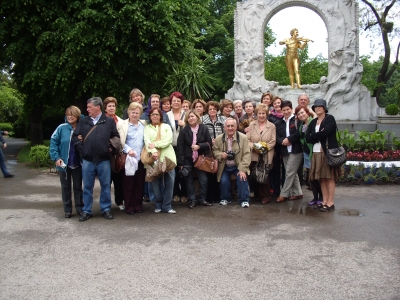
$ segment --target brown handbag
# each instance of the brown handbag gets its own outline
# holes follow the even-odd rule
[[[152,153],[148,152],[146,146],[144,146],[141,153],[140,158],[140,159],[144,165],[150,165],[154,164],[154,160],[152,156]],[[161,140],[161,125],[160,123],[157,134],[155,142]],[[161,153],[161,149],[157,149],[159,153],[160,151]]]
[[[208,143],[207,143],[209,147],[210,151],[208,156],[202,155],[199,156],[194,165],[194,167],[200,170],[210,173],[217,173],[218,169],[218,160],[213,157],[213,153],[212,153],[210,144]]]
[[[122,152],[120,152],[116,154],[115,159],[115,164],[114,171],[115,173],[119,173],[120,171],[125,169],[125,165],[127,154]]]

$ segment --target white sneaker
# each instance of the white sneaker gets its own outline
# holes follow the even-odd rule
[[[161,213],[161,209],[155,209],[155,213]]]
[[[220,203],[220,205],[226,205],[230,203],[231,203],[231,201],[223,200],[221,200]]]
[[[167,212],[170,214],[176,214],[176,211],[173,209],[171,209]]]
[[[249,207],[249,203],[247,202],[242,202],[241,205],[242,208],[248,208]]]
[[[125,206],[121,204],[120,206],[119,204],[119,208],[122,212],[123,211],[125,210]]]

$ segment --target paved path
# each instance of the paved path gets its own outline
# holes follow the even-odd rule
[[[102,219],[97,201],[94,206],[94,218],[80,224],[76,215],[71,219],[64,218],[60,196],[59,177],[30,169],[23,165],[7,161],[7,165],[16,177],[12,179],[0,179],[0,299],[7,299],[390,299],[400,299],[400,207],[398,186],[363,187],[338,187],[336,195],[337,210],[332,213],[320,213],[306,206],[311,193],[305,189],[305,199],[301,201],[268,204],[264,206],[252,202],[250,209],[242,209],[239,205],[187,208],[182,204],[174,205],[177,215],[154,214],[152,205],[146,202],[143,214],[126,215],[113,205],[112,209],[115,219],[111,221]],[[7,138],[10,149],[22,142]],[[13,159],[12,154],[6,153],[6,159]]]

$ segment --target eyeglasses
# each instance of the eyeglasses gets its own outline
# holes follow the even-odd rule
[[[151,116],[160,116],[160,114],[151,114]]]

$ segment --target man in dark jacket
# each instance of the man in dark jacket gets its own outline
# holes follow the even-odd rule
[[[302,162],[303,154],[303,149],[300,140],[300,135],[295,122],[297,122],[293,113],[292,103],[289,101],[282,101],[281,107],[284,117],[277,123],[276,130],[276,145],[279,145],[285,169],[285,181],[278,198],[275,202],[282,202],[288,199],[291,200],[303,199],[303,195],[297,171]]]
[[[120,138],[114,120],[102,112],[102,99],[98,97],[94,97],[87,100],[87,110],[89,115],[83,119],[81,119],[76,128],[73,135],[73,140],[76,150],[80,152],[83,159],[82,169],[84,186],[83,195],[84,204],[82,216],[79,219],[79,221],[85,221],[92,217],[93,189],[96,175],[97,175],[101,186],[100,202],[100,206],[103,217],[109,220],[113,219],[110,209],[111,205],[111,194],[110,190],[111,176],[110,153],[112,149],[110,145],[110,139],[115,137]]]

